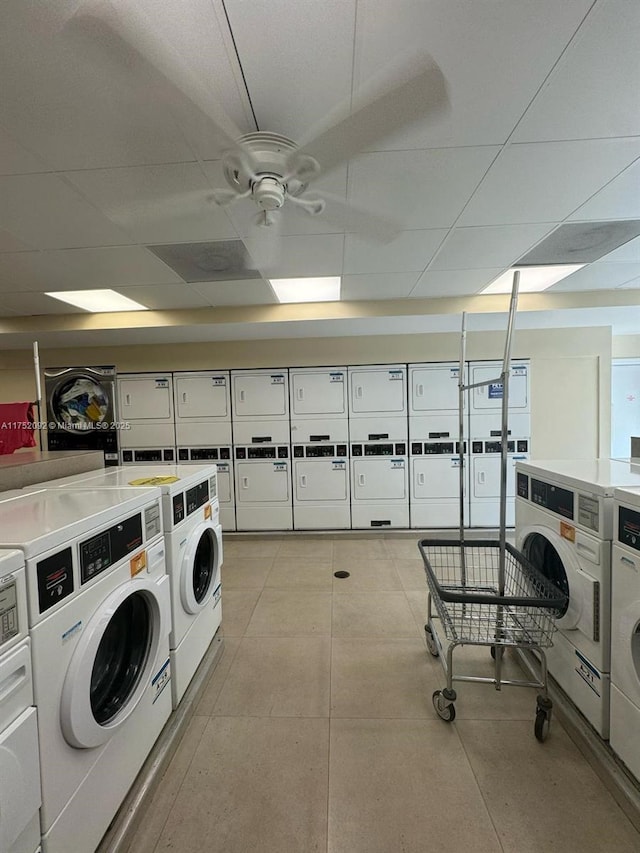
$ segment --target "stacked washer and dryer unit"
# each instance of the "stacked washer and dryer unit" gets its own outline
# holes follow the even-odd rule
[[[231,390],[233,413],[234,468],[237,530],[291,530],[293,525],[289,408],[289,393],[288,370],[231,370]]]
[[[628,489],[615,489],[614,496],[614,538],[612,552],[612,615],[611,716],[610,746],[635,777],[640,782],[640,488]]]
[[[221,568],[223,560],[222,530],[219,518],[215,465],[162,465],[156,466],[146,465],[138,468],[126,466],[122,468],[88,472],[40,485],[61,490],[144,490],[152,485],[160,489],[167,571],[170,581],[171,605],[171,631],[169,641],[172,677],[171,686],[173,709],[177,707],[220,627],[222,615],[221,590]]]
[[[131,373],[118,375],[117,383],[119,416],[126,427],[120,430],[120,464],[143,464],[174,463],[176,459],[176,445],[174,419],[173,378],[170,373]]]
[[[180,464],[215,464],[217,469],[217,485],[221,524],[226,532],[236,530],[232,445],[230,378],[228,370],[173,373],[177,459]]]
[[[40,818],[43,853],[95,850],[171,714],[169,635],[171,626],[169,580],[166,570],[159,489],[76,490],[32,489],[0,497],[0,547],[16,549],[25,565],[28,619],[38,735],[31,721],[24,731],[11,731],[24,716],[24,710],[3,734],[10,749],[17,748],[22,759],[0,783],[4,798],[7,784],[25,792],[24,802],[14,809],[0,811],[2,831],[13,817],[19,824],[32,815],[37,796],[32,781],[36,759],[30,750],[38,742],[42,800]],[[16,841],[4,850],[32,853],[32,841],[16,848]],[[29,701],[28,689],[14,693],[22,707]],[[25,678],[29,669],[26,658],[16,674]],[[36,719],[27,707],[27,719]]]
[[[560,686],[603,739],[610,737],[610,685],[612,674],[625,656],[615,645],[620,628],[614,606],[613,650],[611,594],[616,587],[616,576],[630,567],[619,556],[617,564],[612,567],[611,555],[614,532],[614,492],[617,487],[640,487],[640,475],[633,465],[613,460],[546,461],[517,463],[516,532],[516,547],[550,580],[567,595],[567,606],[556,622],[557,629],[552,647],[547,650],[548,669]],[[633,570],[630,577],[638,578]]]
[[[407,450],[408,430],[407,407],[407,369],[405,365],[373,365],[348,368],[352,528],[409,528],[409,485],[408,476],[409,460]]]
[[[40,844],[40,819],[41,791],[37,720],[34,700],[30,642],[28,627],[26,586],[24,556],[20,550],[0,550],[0,850],[4,853],[36,853]]]
[[[347,367],[329,368],[302,368],[289,370],[292,456],[293,508],[293,527],[298,530],[329,529],[347,529],[351,528],[350,479],[348,453],[348,440]]]

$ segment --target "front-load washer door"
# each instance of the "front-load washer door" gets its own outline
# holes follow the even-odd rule
[[[220,568],[222,564],[222,530],[220,525],[215,525],[205,520],[192,530],[185,549],[180,570],[180,593],[182,606],[187,613],[195,615],[206,606],[219,584]]]
[[[168,577],[163,575],[162,580],[136,579],[123,584],[108,596],[88,623],[76,648],[64,681],[61,700],[61,723],[64,736],[68,743],[79,748],[94,747],[106,742],[125,722],[138,704],[156,673],[158,649],[162,639],[170,631]]]

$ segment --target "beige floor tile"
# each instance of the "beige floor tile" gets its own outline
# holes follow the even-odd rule
[[[238,539],[225,537],[223,540],[224,554],[224,559],[239,558],[256,559],[273,558],[277,553],[281,543],[281,539],[268,537],[252,539]]]
[[[332,636],[337,637],[358,637],[367,638],[394,637],[401,638],[418,636],[418,630],[405,594],[401,592],[391,592],[373,593],[352,593],[333,596],[333,623]]]
[[[331,717],[394,718],[433,718],[434,714],[431,698],[433,691],[439,688],[440,666],[426,651],[424,643],[417,639],[334,639],[332,645],[331,678]]]
[[[501,849],[486,808],[454,726],[424,720],[359,720],[331,719],[328,853],[423,853],[427,851],[446,850],[455,853],[500,853]]]
[[[426,622],[427,612],[427,590],[426,585],[422,592],[415,590],[407,590],[405,594],[417,627],[421,635],[424,636],[424,626]]]
[[[401,581],[403,588],[408,591],[426,591],[427,585],[424,564],[422,559],[401,559],[395,558],[395,566]]]
[[[325,592],[272,589],[265,589],[260,596],[246,631],[246,636],[269,637],[298,637],[314,635],[331,635],[331,607],[332,597],[331,593]]]
[[[228,674],[240,644],[240,638],[225,636],[223,650],[216,666],[203,690],[193,713],[204,716],[210,716],[213,712],[216,701]]]
[[[333,565],[331,561],[304,557],[277,557],[274,561],[271,569],[267,577],[265,587],[272,588],[305,589],[331,592],[333,582]]]
[[[505,853],[551,853],[559,850],[568,853],[630,853],[640,851],[640,836],[556,720],[553,720],[547,740],[541,745],[533,736],[533,722],[505,721],[501,722],[460,720],[455,723],[501,840]]]
[[[414,560],[419,555],[417,543],[420,537],[417,531],[415,536],[405,537],[395,539],[391,538],[385,538],[385,543],[387,551],[392,558],[403,560]]]
[[[248,625],[257,602],[260,596],[260,590],[256,589],[242,590],[223,590],[222,599],[223,600],[222,623],[225,638],[230,637],[242,637]]]
[[[273,557],[262,559],[234,558],[225,561],[221,569],[221,577],[224,590],[237,589],[262,589],[273,564]]]
[[[205,730],[208,718],[200,716],[193,716],[190,721],[171,761],[143,815],[127,849],[127,853],[154,853],[156,846],[185,776]]]
[[[334,563],[342,564],[346,561],[352,560],[375,559],[388,559],[390,555],[386,547],[385,540],[381,538],[378,539],[370,538],[355,539],[349,538],[342,539],[336,538],[333,543],[333,555]]]
[[[294,537],[288,539],[284,539],[281,544],[276,556],[287,558],[294,557],[311,559],[316,560],[331,560],[333,556],[333,542],[331,537],[325,536],[316,538]]]
[[[320,717],[329,715],[329,703],[331,644],[331,637],[259,638],[254,639],[244,637],[215,705],[214,714],[221,716],[242,716]]]
[[[296,853],[325,853],[327,822],[328,719],[217,717],[209,722],[179,793],[169,814],[156,850],[186,853]]]
[[[359,591],[400,591],[402,587],[392,559],[380,559],[362,560],[335,560],[333,565],[334,571],[347,570],[351,575],[345,579],[333,578],[333,593],[341,593]]]

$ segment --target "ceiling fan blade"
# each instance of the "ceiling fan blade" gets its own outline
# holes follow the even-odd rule
[[[135,2],[124,5],[120,0],[101,0],[83,6],[66,22],[68,30],[89,39],[103,51],[107,51],[130,67],[143,71],[150,79],[153,86],[160,89],[160,95],[179,108],[181,100],[185,98],[209,120],[219,149],[234,148],[242,132],[221,106],[214,93],[193,74],[174,47],[159,34],[153,22],[137,7]]]
[[[423,56],[411,60],[393,74],[387,73],[384,80],[371,81],[367,86],[367,92],[356,99],[350,107],[344,106],[335,111],[298,143],[298,149],[315,157],[325,172],[346,161],[355,155],[370,148],[379,140],[395,132],[427,118],[436,118],[444,114],[450,106],[446,82],[441,70],[432,58]],[[292,171],[295,171],[296,153],[290,157]]]
[[[321,218],[325,221],[335,224],[339,229],[348,232],[356,232],[366,240],[378,244],[391,242],[403,230],[403,226],[398,222],[391,219],[363,209],[346,202],[342,198],[321,190],[318,195],[327,202],[321,213]],[[304,201],[308,200],[303,196]]]

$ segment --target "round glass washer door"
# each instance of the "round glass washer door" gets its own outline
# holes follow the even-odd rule
[[[183,607],[187,613],[196,614],[205,607],[218,585],[222,551],[222,538],[220,526],[206,521],[198,525],[191,533],[183,558],[180,574],[180,586],[181,600]]]
[[[532,532],[525,539],[522,550],[523,554],[536,569],[567,597],[567,601],[564,607],[559,613],[559,618],[565,616],[569,607],[570,597],[569,582],[564,564],[557,550],[547,537],[538,532]]]
[[[64,736],[68,743],[79,748],[88,748],[102,745],[123,725],[139,703],[152,678],[161,637],[169,631],[162,623],[166,606],[159,598],[159,589],[153,580],[137,579],[122,585],[107,598],[86,626],[75,650],[63,686],[61,704],[61,723]]]
[[[88,376],[80,376],[76,375],[60,381],[51,395],[50,402],[51,412],[56,422],[60,427],[70,431],[75,431],[83,429],[91,429],[95,424],[103,422],[108,415],[109,409],[109,401],[104,389],[95,378]]]

